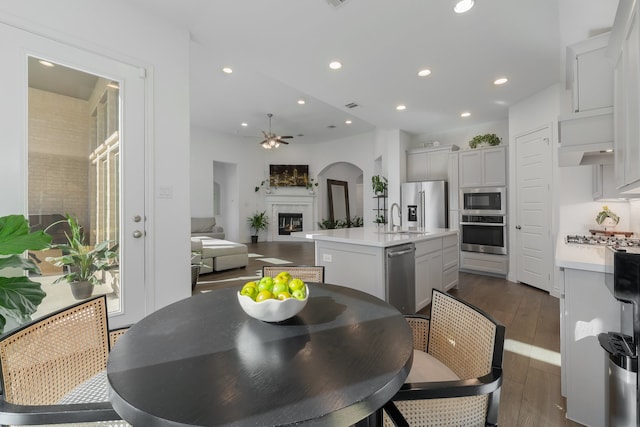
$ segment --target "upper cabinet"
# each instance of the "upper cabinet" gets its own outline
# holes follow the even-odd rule
[[[639,17],[640,11],[636,2],[620,2],[611,36],[609,47],[611,56],[614,60],[614,136],[615,152],[614,157],[616,186],[622,193],[638,191],[640,187],[640,40]]]
[[[457,151],[458,147],[454,145],[450,146],[433,148],[424,148],[412,149],[407,151],[407,181],[410,182],[441,179],[445,180],[449,180],[449,154],[453,151]]]
[[[610,38],[609,32],[567,47],[566,75],[567,87],[572,93],[572,112],[559,116],[559,139],[560,143],[558,161],[559,166],[570,166],[614,162],[612,153],[614,136],[613,123],[613,71],[614,63],[607,55],[607,49]]]
[[[474,149],[463,151],[459,153],[459,188],[471,187],[494,186],[506,186],[506,146],[499,146],[495,147]]]

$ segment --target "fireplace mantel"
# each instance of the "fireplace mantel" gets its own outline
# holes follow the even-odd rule
[[[303,231],[310,231],[316,228],[316,195],[307,192],[303,194],[268,194],[265,196],[266,200],[266,210],[269,217],[270,224],[269,231],[267,238],[268,241],[299,241],[300,238],[279,234],[277,223],[279,213],[302,213],[303,217]]]

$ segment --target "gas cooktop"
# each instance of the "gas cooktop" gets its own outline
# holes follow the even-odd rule
[[[640,239],[636,238],[631,238],[612,236],[575,235],[566,235],[566,242],[568,243],[586,245],[606,246],[627,247],[640,247]]]

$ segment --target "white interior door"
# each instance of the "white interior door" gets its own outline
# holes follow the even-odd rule
[[[551,190],[552,160],[551,127],[546,127],[519,136],[515,138],[516,156],[516,216],[515,220],[517,271],[517,281],[548,291],[551,289],[552,256],[553,250],[551,235]]]
[[[16,213],[23,212],[29,216],[37,203],[31,199],[27,201],[29,122],[29,95],[28,60],[33,57],[46,60],[56,65],[91,74],[113,83],[117,90],[117,98],[113,104],[119,125],[118,131],[105,137],[112,148],[116,142],[119,146],[118,152],[108,162],[104,159],[103,167],[110,170],[111,187],[111,197],[118,198],[110,203],[111,215],[107,218],[103,229],[86,230],[94,236],[101,234],[117,240],[120,246],[118,291],[109,307],[111,327],[125,326],[139,320],[145,313],[145,97],[145,73],[139,68],[86,50],[61,43],[0,23],[0,54],[4,60],[0,73],[7,88],[0,100],[0,127],[9,138],[3,142],[12,148],[6,150],[0,165],[0,180],[13,183],[12,187],[2,186],[3,193],[8,195],[8,204],[4,208]],[[89,164],[93,149],[73,154]],[[48,169],[46,181],[60,179],[60,174]],[[68,192],[70,196],[79,195],[70,181]],[[96,200],[86,200],[87,205],[96,204]],[[52,156],[60,150],[51,148]],[[92,211],[91,216],[98,222],[96,214]],[[87,135],[96,134],[94,128]],[[3,169],[2,164],[12,165]],[[66,210],[66,204],[59,210]],[[54,286],[65,287],[60,284]]]

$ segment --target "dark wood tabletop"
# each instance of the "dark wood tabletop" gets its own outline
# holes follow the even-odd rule
[[[109,356],[107,371],[110,401],[122,418],[136,426],[196,425],[203,426],[260,426],[315,425],[349,426],[375,412],[399,390],[407,376],[412,362],[412,333],[402,315],[392,306],[371,295],[345,287],[325,284],[309,284],[310,295],[307,305],[297,316],[281,323],[266,323],[249,317],[238,304],[236,288],[222,289],[181,300],[151,314],[133,326],[118,342]]]

